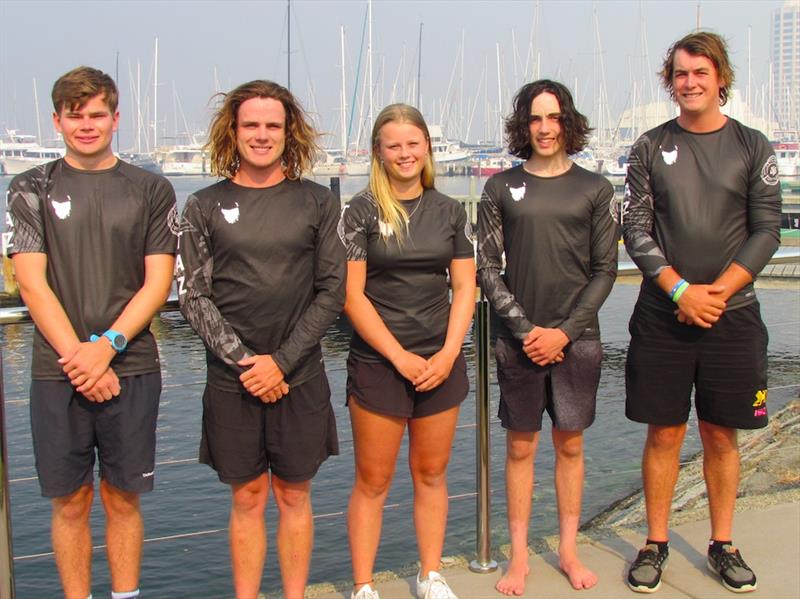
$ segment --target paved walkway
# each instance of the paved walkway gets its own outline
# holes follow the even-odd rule
[[[743,596],[773,599],[800,599],[800,504],[792,503],[736,513],[735,541],[758,576],[758,590]],[[634,557],[643,539],[640,533],[607,539],[580,546],[583,562],[600,576],[597,586],[587,591],[574,591],[558,568],[557,556],[551,552],[530,558],[531,572],[524,598],[613,598],[632,599],[645,596],[631,592],[624,582],[628,561]],[[732,599],[735,595],[722,587],[717,577],[708,571],[705,564],[706,547],[709,531],[708,520],[675,526],[672,530],[670,559],[659,592],[653,596],[659,599],[684,598]],[[493,590],[500,573],[475,574],[463,568],[451,568],[442,572],[460,599],[499,599],[504,596]],[[413,599],[413,578],[385,582],[378,585],[382,599]],[[314,596],[323,599],[350,599],[348,591]]]

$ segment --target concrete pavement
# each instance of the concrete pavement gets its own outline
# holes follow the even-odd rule
[[[788,503],[736,513],[735,542],[758,577],[758,589],[747,596],[774,599],[800,599],[800,503]],[[580,554],[584,563],[598,574],[599,582],[593,589],[581,591],[573,590],[559,569],[557,555],[551,552],[530,557],[531,572],[523,598],[613,598],[634,599],[643,595],[632,592],[624,582],[629,560],[634,558],[644,539],[641,533],[627,533],[622,535],[607,537],[581,545]],[[722,587],[717,576],[707,570],[705,557],[710,527],[707,519],[675,526],[671,530],[671,551],[661,588],[654,596],[660,599],[685,598],[730,599],[736,595]],[[494,585],[500,576],[500,570],[489,574],[476,574],[463,567],[454,567],[441,571],[460,599],[499,599],[504,596],[494,590]],[[414,577],[381,582],[377,586],[382,599],[414,599]],[[319,599],[349,599],[350,591],[316,593],[309,589],[309,595]]]

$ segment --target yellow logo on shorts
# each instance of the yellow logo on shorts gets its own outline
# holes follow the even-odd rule
[[[755,401],[752,405],[755,407],[760,407],[765,405],[767,400],[767,389],[763,389],[756,392],[755,397]]]

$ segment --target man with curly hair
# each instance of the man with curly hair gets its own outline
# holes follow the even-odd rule
[[[578,166],[568,157],[584,149],[590,132],[587,119],[578,112],[565,85],[542,79],[523,86],[514,98],[514,111],[505,123],[510,152],[526,162],[488,179],[481,199],[478,216],[478,270],[481,287],[495,310],[496,354],[500,392],[499,418],[507,432],[506,485],[511,557],[507,570],[495,587],[506,595],[522,595],[528,570],[528,534],[534,477],[534,461],[545,409],[553,421],[552,436],[556,456],[555,475],[560,530],[559,563],[575,590],[593,587],[598,579],[578,558],[576,542],[584,477],[583,430],[593,423],[602,356],[597,313],[613,287],[617,269],[617,228],[608,212],[614,189],[607,180]],[[503,253],[507,264],[502,275]]]
[[[635,592],[656,592],[668,557],[669,515],[694,387],[699,431],[704,450],[704,471],[710,510],[711,530],[707,562],[728,589],[739,593],[756,589],[756,577],[732,543],[733,516],[739,476],[737,429],[763,428],[767,423],[767,335],[752,282],[778,247],[781,200],[777,161],[764,135],[722,114],[734,80],[725,40],[715,33],[693,32],[672,45],[663,63],[662,83],[680,108],[679,116],[640,136],[631,151],[627,176],[623,232],[627,251],[644,275],[642,286],[629,326],[631,338],[626,367],[626,414],[629,419],[649,425],[642,463],[648,530],[647,542],[630,567],[627,583]]]
[[[271,486],[278,509],[277,549],[286,599],[302,598],[307,580],[313,540],[311,481],[324,459],[338,452],[336,426],[319,342],[344,306],[345,252],[337,233],[339,203],[329,190],[302,177],[310,168],[316,149],[316,134],[299,104],[287,89],[273,82],[258,80],[243,84],[225,95],[212,121],[208,145],[213,173],[226,178],[190,196],[183,212],[176,270],[181,310],[207,347],[207,383],[203,397],[203,426],[199,460],[215,469],[221,482],[231,485],[230,539],[233,580],[237,599],[257,598],[266,554],[264,511]]]

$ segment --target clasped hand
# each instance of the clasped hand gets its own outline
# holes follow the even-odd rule
[[[284,378],[284,374],[269,354],[251,356],[241,360],[237,363],[243,367],[250,367],[238,377],[249,394],[259,397],[263,403],[272,403],[277,401],[289,392],[289,387]]]
[[[726,307],[726,303],[723,297],[726,288],[722,285],[698,285],[690,284],[677,301],[678,309],[675,313],[679,322],[704,328],[711,328],[720,318]]]
[[[78,344],[71,353],[66,354],[62,357],[58,361],[73,386],[89,400],[100,402],[108,400],[120,394],[120,387],[118,378],[109,365],[116,352],[109,344],[101,340],[96,342],[83,342]]]
[[[523,342],[523,350],[529,359],[539,366],[545,366],[563,361],[564,355],[563,349],[570,342],[568,337],[560,328],[548,328],[535,326],[528,334]]]
[[[449,376],[457,355],[453,356],[443,351],[439,351],[426,360],[421,356],[404,350],[391,362],[402,376],[414,384],[416,391],[421,392],[430,391],[443,383]]]

